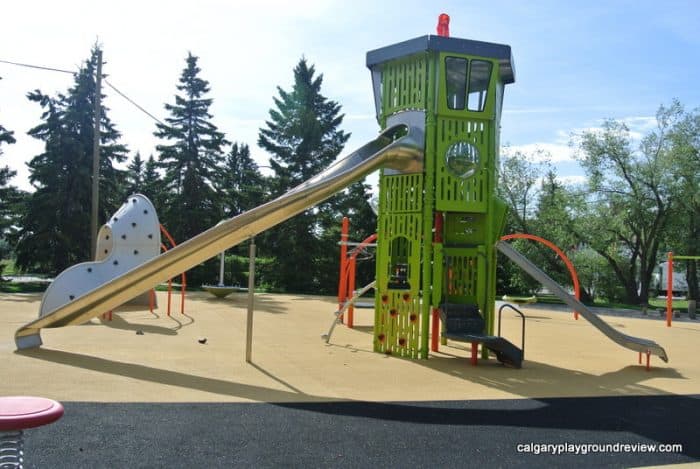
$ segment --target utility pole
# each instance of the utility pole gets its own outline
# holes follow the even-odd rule
[[[101,109],[101,92],[102,70],[102,52],[99,48],[97,52],[96,85],[94,103],[94,130],[93,153],[92,193],[91,220],[91,258],[96,255],[98,223],[99,189],[100,161],[100,131]]]

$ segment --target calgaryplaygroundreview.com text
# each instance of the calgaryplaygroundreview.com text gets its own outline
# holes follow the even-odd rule
[[[683,453],[683,444],[660,444],[638,443],[559,443],[555,444],[549,443],[531,443],[524,443],[516,445],[516,452],[521,453],[539,455],[543,454],[560,455],[568,454],[583,455],[594,453]]]

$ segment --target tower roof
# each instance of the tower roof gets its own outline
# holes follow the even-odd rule
[[[426,51],[449,52],[495,59],[500,62],[500,79],[505,84],[515,83],[515,73],[511,47],[507,45],[457,38],[432,35],[426,35],[377,49],[368,52],[366,58],[366,65],[371,69],[382,63],[395,59]]]

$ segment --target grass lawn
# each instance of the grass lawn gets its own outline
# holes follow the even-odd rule
[[[26,293],[43,292],[47,288],[48,284],[47,282],[0,282],[0,292],[5,293]]]
[[[617,309],[627,309],[640,310],[642,309],[640,305],[633,305],[622,303],[609,302],[597,298],[593,306],[598,307]],[[537,295],[537,303],[546,304],[565,304],[560,299],[552,295]],[[655,309],[666,309],[666,298],[650,298],[649,301],[650,306]],[[683,311],[687,311],[688,305],[688,299],[673,299],[673,309],[677,309]]]

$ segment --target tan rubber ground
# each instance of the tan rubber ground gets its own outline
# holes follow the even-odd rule
[[[468,344],[450,342],[428,360],[408,360],[372,353],[372,310],[357,310],[354,330],[338,325],[329,346],[320,337],[328,330],[336,305],[332,297],[258,294],[254,323],[253,364],[245,363],[246,293],[238,293],[221,300],[200,292],[188,294],[185,316],[179,313],[179,297],[173,297],[174,315],[165,315],[166,295],[160,292],[157,316],[145,311],[115,313],[113,321],[94,320],[86,325],[42,330],[43,348],[16,353],[13,336],[16,328],[37,317],[40,295],[0,294],[0,395],[38,395],[64,401],[135,402],[319,401],[338,400],[404,401],[486,399],[529,397],[700,394],[700,322],[677,322],[669,329],[662,320],[612,316],[603,318],[626,334],[651,339],[664,346],[671,360],[667,365],[653,356],[651,372],[638,363],[638,355],[613,343],[584,320],[575,321],[571,314],[541,309],[538,305],[521,307],[528,317],[524,367],[520,370],[505,368],[492,359],[470,366]],[[519,318],[504,312],[503,335],[519,345]]]

